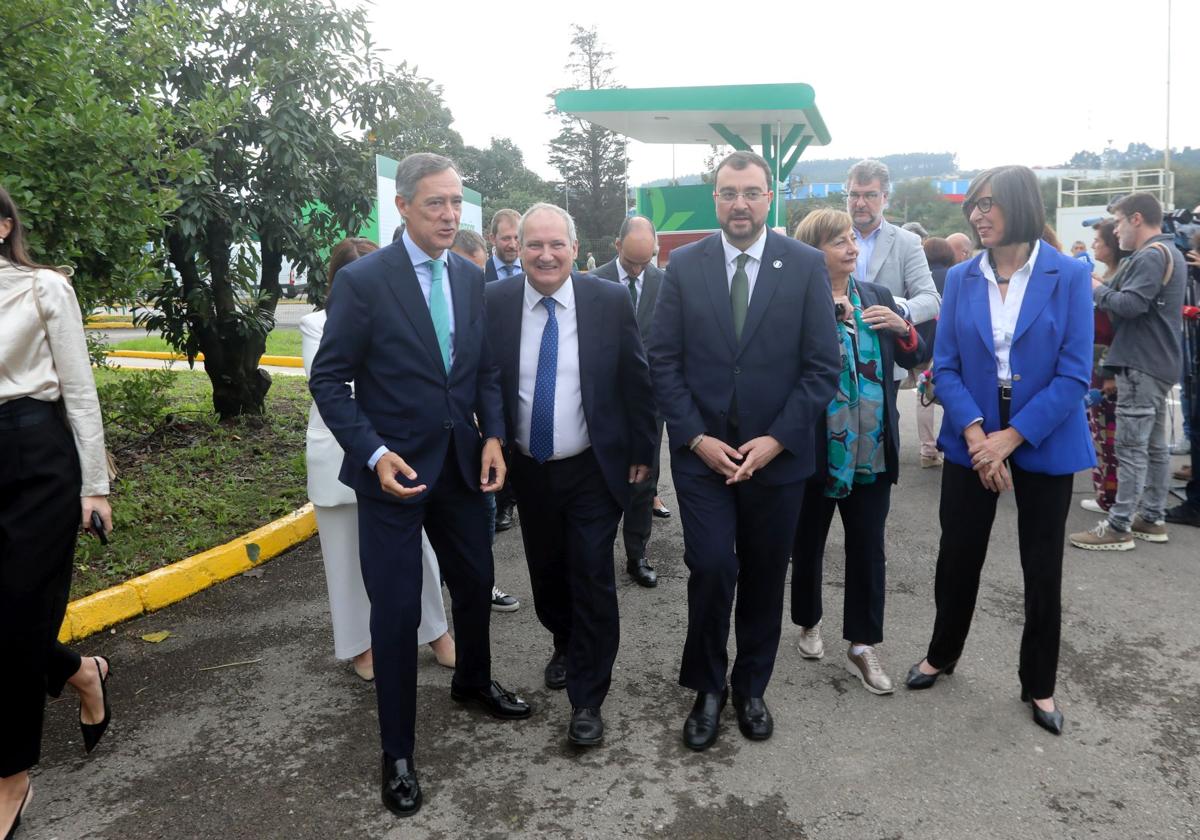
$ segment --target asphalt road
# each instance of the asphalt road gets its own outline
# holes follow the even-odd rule
[[[1001,503],[971,638],[957,672],[926,692],[874,697],[847,673],[839,643],[842,531],[835,521],[827,563],[825,660],[804,662],[795,651],[796,629],[787,625],[768,699],[776,720],[775,737],[759,744],[743,740],[728,709],[718,745],[697,755],[682,747],[679,733],[692,697],[675,683],[686,620],[686,581],[678,516],[656,526],[652,560],[661,575],[657,590],[641,590],[619,575],[623,639],[605,715],[609,727],[605,746],[581,753],[566,744],[567,698],[543,688],[540,675],[551,645],[534,614],[517,531],[501,534],[496,545],[497,581],[524,602],[520,612],[492,616],[494,674],[537,705],[531,721],[495,723],[449,703],[450,673],[421,652],[417,762],[427,800],[415,819],[396,821],[378,803],[379,760],[373,690],[333,659],[324,582],[316,541],[184,602],[84,642],[82,652],[112,656],[115,723],[92,758],[83,755],[72,699],[50,705],[34,801],[21,832],[23,839],[253,838],[806,838],[828,840],[1019,838],[1184,838],[1200,834],[1200,531],[1172,526],[1170,543],[1117,554],[1067,550],[1059,698],[1068,722],[1060,739],[1036,727],[1019,699],[1016,672],[1022,601],[1012,501]],[[918,470],[910,393],[902,395],[905,446],[890,521],[885,665],[897,682],[923,653],[932,625],[938,470]],[[1075,506],[1069,525],[1080,530],[1095,519]],[[173,634],[159,645],[138,638],[157,629]],[[1089,486],[1082,474],[1075,485],[1081,499]]]

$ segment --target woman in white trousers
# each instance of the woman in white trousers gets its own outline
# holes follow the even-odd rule
[[[344,453],[313,404],[310,408],[306,445],[307,482],[308,494],[316,513],[330,603],[336,658],[353,660],[354,671],[363,679],[370,680],[374,677],[370,630],[370,603],[363,583],[360,563],[356,494],[337,479]],[[440,572],[435,554],[427,538],[422,534],[423,579],[418,644],[430,644],[440,665],[453,668],[455,663],[454,641],[449,633],[442,593]],[[315,311],[299,321],[304,369],[308,374],[320,343],[326,319],[325,311]],[[370,239],[348,238],[335,247],[331,254],[329,276],[333,277],[342,266],[378,248]]]

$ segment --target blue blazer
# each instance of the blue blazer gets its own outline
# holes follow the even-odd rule
[[[1021,306],[1010,354],[1013,390],[1010,423],[1026,440],[1011,456],[1016,464],[1026,471],[1055,475],[1070,474],[1095,464],[1095,453],[1087,423],[1083,401],[1092,373],[1094,322],[1090,273],[1084,262],[1065,256],[1043,240]],[[998,386],[987,281],[979,267],[984,254],[951,268],[947,275],[934,352],[934,375],[937,395],[945,411],[938,442],[948,460],[970,468],[971,462],[962,432],[973,421],[982,416],[985,433],[1000,430]]]
[[[840,362],[830,287],[823,252],[768,230],[761,263],[740,341],[735,339],[722,240],[719,233],[672,251],[658,299],[648,347],[657,408],[669,431],[673,472],[704,477],[713,473],[686,445],[701,433],[730,441],[729,410],[737,396],[738,434],[743,441],[768,434],[779,440],[785,450],[752,478],[769,486],[800,481],[814,473],[814,432],[836,389]]]
[[[447,251],[449,279],[455,318],[453,369],[445,371],[430,313],[403,241],[398,241],[345,266],[336,275],[328,301],[325,331],[312,366],[309,387],[320,413],[346,454],[338,478],[358,493],[397,503],[404,502],[383,492],[368,460],[381,444],[402,457],[417,473],[416,482],[396,476],[405,487],[426,484],[431,489],[439,478],[452,438],[457,462],[467,486],[479,487],[482,438],[505,438],[498,374],[487,346],[483,272],[471,262]],[[405,501],[423,501],[424,494]]]
[[[654,463],[657,435],[648,364],[628,291],[620,285],[575,271],[572,275],[576,305],[582,405],[592,449],[610,492],[623,508],[628,504],[630,491],[628,476],[630,465]],[[487,284],[488,338],[498,364],[506,425],[515,432],[517,421],[522,312],[524,304],[525,275],[521,274]]]

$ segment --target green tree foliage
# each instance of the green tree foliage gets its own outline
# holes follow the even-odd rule
[[[213,388],[214,408],[223,419],[262,412],[271,377],[257,366],[280,294],[279,276],[285,257],[307,276],[316,297],[324,285],[323,253],[348,231],[357,231],[373,209],[375,153],[399,157],[418,149],[452,154],[462,146],[436,88],[403,65],[396,71],[383,66],[370,40],[365,11],[341,9],[321,0],[194,0],[189,5],[200,36],[186,43],[179,64],[164,76],[157,93],[178,115],[186,115],[195,103],[217,99],[233,111],[226,127],[211,140],[200,141],[190,126],[179,133],[177,142],[197,145],[205,160],[203,171],[178,183],[179,207],[169,218],[164,235],[172,270],[151,296],[158,311],[145,321],[190,358],[202,352]]]
[[[495,211],[502,208],[511,208],[522,212],[536,202],[553,202],[555,195],[554,186],[526,167],[521,150],[509,138],[492,138],[489,148],[483,149],[467,146],[456,157],[464,181],[483,195],[483,219],[486,226]]]
[[[569,192],[569,204],[581,238],[597,239],[614,236],[626,212],[625,169],[628,143],[619,135],[568,114],[560,114],[552,107],[549,113],[560,115],[562,130],[550,143],[549,161],[560,174]],[[611,52],[604,49],[595,28],[587,29],[572,25],[571,57],[565,68],[572,74],[572,84],[575,89],[598,89],[621,87],[615,83]]]
[[[30,248],[37,261],[74,267],[74,285],[85,311],[97,304],[127,301],[155,275],[155,248],[163,217],[180,204],[174,183],[196,177],[203,159],[177,132],[181,118],[192,126],[192,139],[210,136],[220,115],[209,101],[198,98],[184,115],[165,110],[149,91],[177,60],[179,42],[191,32],[188,18],[173,2],[144,3],[123,11],[99,0],[11,0],[0,5],[0,181],[18,204],[30,233]]]

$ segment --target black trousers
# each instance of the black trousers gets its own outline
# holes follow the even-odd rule
[[[39,760],[46,693],[57,694],[79,666],[79,657],[56,641],[68,600],[75,542],[79,527],[81,475],[74,439],[62,420],[45,405],[27,398],[0,405],[0,635],[5,653],[3,686],[0,690],[0,778],[32,768]],[[29,425],[14,425],[14,416],[24,408],[45,418]]]
[[[555,649],[566,653],[567,692],[572,706],[600,708],[607,694],[619,645],[619,619],[612,551],[622,510],[608,488],[592,450],[567,459],[540,464],[514,449],[510,463],[510,474],[522,525],[521,532],[530,573],[536,615],[552,636]]]
[[[699,692],[721,692],[726,685],[730,617],[736,591],[735,629],[737,656],[729,677],[733,690],[746,697],[762,697],[772,675],[780,635],[786,574],[806,482],[767,486],[752,479],[727,486],[724,477],[714,472],[701,476],[677,473],[674,477],[685,539],[685,562],[689,570],[688,591],[688,626],[679,681],[681,685]]]
[[[622,528],[622,535],[627,561],[633,562],[647,556],[648,545],[651,537],[653,518],[653,499],[657,495],[660,470],[660,453],[664,422],[659,419],[655,454],[650,467],[651,471],[647,480],[632,485],[629,504],[625,507]]]
[[[793,624],[813,628],[823,616],[822,592],[823,563],[827,537],[835,508],[840,511],[845,533],[845,579],[843,613],[843,639],[860,644],[874,645],[882,641],[886,577],[885,526],[890,506],[891,481],[881,474],[874,483],[855,484],[847,498],[835,499],[824,496],[824,480],[810,481],[805,490],[792,553],[791,614]]]
[[[463,482],[452,442],[439,476],[422,501],[403,504],[358,495],[360,556],[365,587],[372,606],[370,622],[381,740],[384,751],[396,759],[412,757],[415,741],[417,650],[417,630],[421,616],[420,598],[422,585],[421,530],[423,526],[439,561],[441,574],[451,594],[457,653],[453,684],[462,688],[486,687],[491,679],[489,626],[494,569],[488,529],[488,510],[483,493]]]
[[[1018,515],[1018,545],[1024,581],[1024,623],[1019,662],[1019,683],[1037,699],[1054,695],[1060,641],[1062,564],[1067,514],[1071,506],[1073,475],[1049,475],[1025,471],[1010,462]],[[983,487],[975,471],[948,461],[944,462],[939,513],[942,532],[936,568],[935,589],[936,619],[927,657],[930,665],[941,670],[957,660],[963,651],[971,622],[999,495]]]

